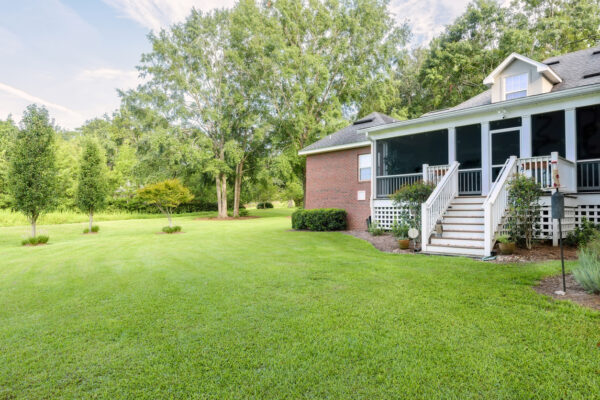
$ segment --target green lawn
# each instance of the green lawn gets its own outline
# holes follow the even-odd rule
[[[559,271],[559,264],[531,265],[497,265],[459,258],[382,254],[365,242],[339,233],[290,232],[289,210],[252,211],[267,218],[238,221],[197,221],[188,216],[177,220],[186,233],[178,235],[156,234],[167,221],[156,219],[102,222],[100,235],[82,236],[83,223],[42,227],[51,237],[51,245],[27,249],[18,245],[28,227],[0,227],[0,399],[104,398],[109,399],[231,399],[336,398],[340,399],[421,398],[512,398],[523,399],[594,398],[600,389],[600,314],[566,302],[553,302],[530,289],[538,278]]]

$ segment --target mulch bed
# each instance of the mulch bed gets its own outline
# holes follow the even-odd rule
[[[400,250],[397,239],[389,234],[385,234],[378,236],[372,236],[368,231],[358,230],[350,230],[341,232],[369,242],[376,248],[381,251],[389,253],[393,253],[412,254],[414,253],[412,249]]]
[[[502,255],[498,254],[496,258],[493,262],[500,263],[513,263],[534,262],[538,262],[556,260],[560,260],[560,247],[554,247],[550,244],[537,243],[533,245],[531,250],[517,248],[514,254],[510,255]],[[564,247],[564,254],[565,260],[577,260],[577,247]]]
[[[600,310],[600,295],[591,294],[586,292],[575,280],[573,276],[570,274],[566,276],[566,285],[567,289],[565,295],[558,295],[554,293],[557,291],[562,291],[562,275],[551,276],[541,280],[538,285],[534,287],[535,291],[541,294],[549,296],[557,300],[570,300],[582,306],[597,310]]]
[[[256,216],[244,216],[242,217],[236,217],[238,218],[230,217],[225,218],[211,217],[203,217],[195,218],[195,220],[201,220],[220,221],[239,220],[256,219],[262,217]]]

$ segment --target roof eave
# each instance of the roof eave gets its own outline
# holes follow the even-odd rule
[[[420,117],[419,118],[383,125],[378,127],[366,128],[357,132],[364,133],[369,136],[375,135],[379,132],[391,129],[408,127],[414,125],[440,120],[448,119],[497,109],[501,109],[508,106],[512,107],[526,105],[542,101],[549,101],[571,96],[576,95],[585,94],[600,90],[600,84],[593,84],[569,89],[516,99],[503,101],[480,106],[473,107]]]
[[[343,145],[333,146],[322,148],[311,150],[302,150],[298,152],[298,155],[310,155],[338,151],[356,148],[363,147],[372,145],[370,141],[363,141],[361,142],[357,142]]]

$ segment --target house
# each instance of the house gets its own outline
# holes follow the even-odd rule
[[[483,256],[490,255],[497,235],[502,232],[507,204],[508,184],[516,172],[532,177],[539,183],[547,195],[542,198],[539,238],[558,240],[557,225],[550,217],[550,194],[559,183],[561,191],[568,193],[563,228],[565,234],[586,218],[596,223],[600,222],[600,46],[555,57],[539,62],[515,53],[508,57],[484,79],[489,89],[453,108],[429,113],[415,119],[359,128],[356,134],[365,136],[371,144],[372,172],[370,206],[370,216],[388,228],[401,211],[387,197],[404,184],[423,179],[436,185],[434,192],[422,207],[422,250],[431,253]],[[431,234],[438,220],[443,224],[442,238]],[[554,182],[553,168],[558,168],[560,182]],[[335,179],[328,184],[337,185]]]
[[[306,209],[321,208],[341,208],[347,211],[349,229],[367,229],[366,220],[371,214],[371,143],[364,133],[357,133],[361,129],[379,126],[398,121],[388,116],[380,113],[374,112],[346,127],[304,148],[298,154],[306,156],[306,182],[305,205]]]

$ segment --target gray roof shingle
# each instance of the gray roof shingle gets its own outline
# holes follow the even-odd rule
[[[378,112],[374,112],[356,121],[352,124],[315,142],[300,151],[303,152],[318,150],[333,147],[348,145],[367,141],[365,134],[359,134],[358,130],[390,123],[397,122],[397,120],[384,114]]]
[[[549,58],[543,61],[544,64],[550,64],[551,69],[563,80],[552,88],[551,92],[555,92],[568,89],[600,83],[600,76],[584,78],[587,74],[600,73],[600,46],[598,46]],[[487,90],[452,108],[439,112],[458,110],[491,104],[491,90]],[[597,55],[593,53],[599,52]]]

